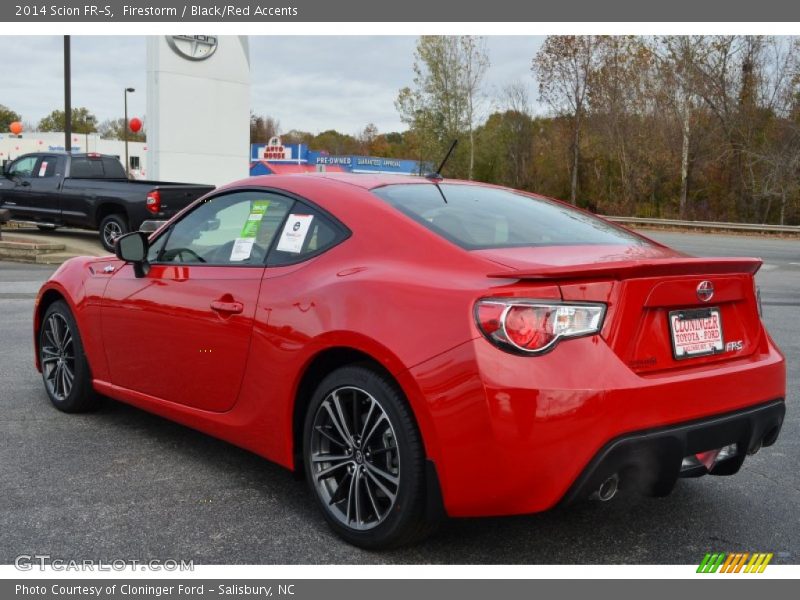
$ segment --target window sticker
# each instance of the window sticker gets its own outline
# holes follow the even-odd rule
[[[47,161],[43,161],[40,167],[38,176],[41,177],[45,177],[47,169],[48,163]]]
[[[250,258],[255,240],[255,238],[237,238],[234,242],[231,253],[230,260],[232,262],[246,261]]]
[[[234,242],[231,252],[230,262],[239,262],[248,260],[251,256],[254,243],[263,218],[266,213],[270,203],[268,200],[255,200],[252,205],[248,216],[243,226],[239,236]]]
[[[314,215],[290,214],[287,220],[276,248],[279,251],[294,253],[298,254],[302,251],[304,243],[309,231]]]

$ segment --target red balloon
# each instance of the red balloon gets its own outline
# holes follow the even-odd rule
[[[136,133],[140,131],[142,127],[142,122],[139,118],[135,117],[129,120],[129,127],[132,132]]]
[[[18,135],[23,131],[23,127],[21,123],[19,121],[15,121],[10,124],[9,128],[12,134],[17,135]]]

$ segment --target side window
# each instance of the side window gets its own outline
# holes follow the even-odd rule
[[[73,178],[102,178],[104,173],[102,163],[100,160],[80,157],[76,157],[71,160],[70,176]]]
[[[28,178],[33,176],[34,168],[39,158],[35,156],[29,156],[17,160],[10,168],[10,176]]]
[[[292,209],[279,233],[278,238],[268,259],[268,266],[277,266],[295,263],[319,254],[336,245],[347,236],[346,230],[318,210],[298,202]]]
[[[273,193],[253,191],[222,194],[208,199],[171,227],[154,245],[160,247],[150,262],[161,263],[181,263],[219,265],[263,265],[265,256],[279,227],[294,203],[292,199]]]
[[[59,158],[56,156],[44,156],[35,168],[35,176],[39,178],[46,178],[55,176]]]

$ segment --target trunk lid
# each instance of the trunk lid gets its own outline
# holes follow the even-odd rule
[[[750,356],[760,346],[763,334],[753,279],[762,262],[754,258],[694,258],[665,247],[655,246],[584,246],[509,248],[474,252],[502,267],[487,275],[493,279],[519,279],[522,286],[545,282],[558,285],[564,300],[607,303],[608,309],[601,334],[616,354],[636,373],[645,373],[701,366]]]

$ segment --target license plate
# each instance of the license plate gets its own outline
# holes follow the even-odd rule
[[[705,309],[683,310],[669,312],[669,318],[673,353],[674,359],[682,359],[713,354],[724,351],[724,344],[721,315],[718,308],[703,308]]]

